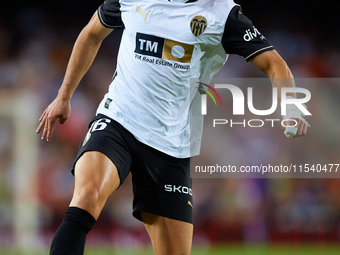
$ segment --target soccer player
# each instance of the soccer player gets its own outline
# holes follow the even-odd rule
[[[190,254],[192,242],[193,226],[193,217],[192,182],[190,176],[190,158],[199,153],[201,135],[202,117],[192,111],[196,106],[200,93],[193,91],[190,85],[192,78],[207,84],[226,62],[228,54],[238,54],[264,72],[271,78],[292,78],[292,74],[285,62],[266,39],[243,13],[240,6],[229,0],[153,0],[146,1],[106,0],[98,9],[90,21],[81,32],[74,46],[63,82],[56,98],[45,110],[39,120],[38,133],[42,131],[42,139],[51,140],[56,119],[63,125],[71,113],[70,100],[77,86],[91,65],[103,40],[115,29],[119,28],[123,29],[117,63],[117,68],[107,94],[104,97],[84,139],[81,143],[72,171],[75,177],[75,185],[73,197],[64,219],[56,233],[50,248],[50,255],[74,255],[83,254],[86,235],[91,229],[98,217],[107,199],[124,181],[128,174],[132,173],[134,198],[132,215],[143,222],[151,240],[155,254],[161,255]],[[303,135],[307,132],[307,124],[297,116],[298,130],[295,137]],[[272,79],[273,86],[280,88],[283,84],[278,83]],[[294,82],[290,81],[283,86],[294,86]],[[190,122],[196,124],[190,131]]]

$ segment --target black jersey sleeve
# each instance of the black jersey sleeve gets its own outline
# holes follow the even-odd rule
[[[222,39],[222,44],[227,54],[236,54],[240,55],[244,57],[247,62],[256,56],[266,51],[273,50],[274,48],[266,38],[256,29],[251,20],[244,15],[240,6],[236,5],[231,11],[226,21],[224,33]]]
[[[105,0],[101,6],[99,7],[97,12],[98,14],[99,19],[102,25],[109,28],[116,28],[123,27],[123,22],[121,16],[120,5],[119,0]]]

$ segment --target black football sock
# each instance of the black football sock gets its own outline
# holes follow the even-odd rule
[[[84,210],[76,207],[69,207],[66,213],[63,221],[57,231],[52,242],[50,250],[50,255],[83,255],[84,251],[85,242],[87,233],[91,230],[93,226],[96,221],[91,214]]]

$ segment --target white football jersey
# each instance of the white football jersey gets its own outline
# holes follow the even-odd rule
[[[243,56],[248,60],[265,51],[273,49],[269,42],[258,31],[247,17],[243,15],[240,7],[231,0],[174,0],[170,1],[166,0],[107,0],[98,8],[98,15],[101,22],[104,26],[111,28],[123,27],[123,31],[118,56],[116,73],[108,91],[98,108],[97,113],[105,114],[118,122],[134,135],[139,141],[174,157],[183,158],[189,157],[199,154],[202,133],[203,117],[200,112],[200,94],[198,90],[198,81],[208,84],[216,73],[222,68],[227,59],[228,53],[235,53]],[[247,33],[253,37],[248,41]]]

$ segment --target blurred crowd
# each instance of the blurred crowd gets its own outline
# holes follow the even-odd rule
[[[335,241],[340,239],[340,179],[284,179],[280,178],[262,179],[232,179],[224,178],[206,179],[194,178],[195,240],[201,243],[227,242],[308,241]],[[91,17],[90,11],[82,6],[84,15],[68,10],[64,17],[61,10],[53,12],[53,8],[36,1],[37,5],[22,7],[1,18],[0,29],[0,91],[25,89],[38,95],[41,113],[54,98],[61,84],[74,41],[82,28]],[[115,69],[117,53],[121,31],[116,30],[105,40],[93,65],[78,87],[72,100],[72,115],[64,125],[57,124],[52,142],[40,142],[37,182],[41,233],[48,242],[62,219],[72,196],[74,178],[70,172],[79,144],[87,130],[87,126],[107,89]],[[244,13],[251,17],[257,27],[275,47],[289,65],[296,78],[335,78],[339,76],[340,65],[338,60],[340,56],[339,36],[334,35],[326,38],[327,32],[312,22],[316,16],[321,22],[325,22],[312,11],[306,20],[297,16],[304,8],[294,2],[294,8],[286,4],[279,7],[292,12],[282,12],[281,16],[275,16],[275,10],[258,6],[256,10],[264,13],[254,12],[254,4],[246,1],[236,1],[243,5]],[[324,164],[339,163],[339,131],[330,128],[325,132],[315,132],[300,140],[292,142],[283,137],[281,130],[272,129],[263,137],[246,137],[238,131],[221,129],[214,134],[209,134],[209,139],[230,144],[227,150],[208,154],[212,146],[203,143],[201,156],[197,160],[200,165],[216,164],[220,158],[228,156],[235,161],[239,157],[244,164],[253,164],[262,161],[276,163],[295,161],[302,163],[311,159]],[[124,185],[110,198],[89,238],[95,242],[142,242],[146,239],[142,224],[132,217],[132,191],[130,176]],[[11,139],[13,125],[8,117],[0,117],[0,240],[4,238],[12,224],[11,205]],[[265,77],[262,73],[238,56],[231,56],[217,78],[240,77]],[[333,102],[335,106],[329,106],[330,111],[339,107],[340,88],[333,88],[331,92],[310,106],[321,119],[322,113],[317,113],[317,105],[324,102]],[[335,18],[331,22],[330,31],[339,26]],[[263,1],[262,5],[270,5],[270,1]],[[36,135],[33,131],[27,135]]]

